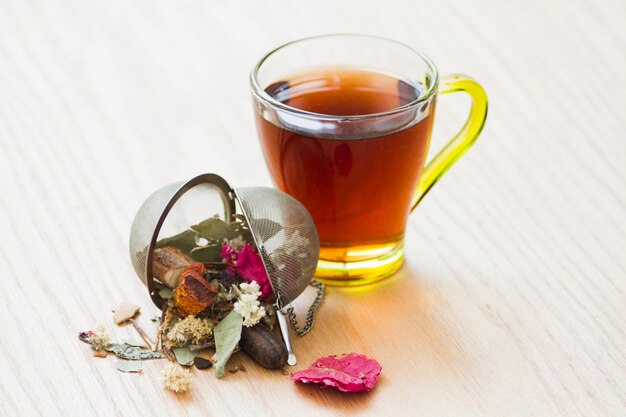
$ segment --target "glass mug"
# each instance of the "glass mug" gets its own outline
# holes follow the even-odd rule
[[[440,76],[431,60],[421,53],[401,43],[373,36],[339,34],[313,37],[290,42],[266,54],[252,70],[251,83],[257,128],[266,162],[276,187],[296,198],[310,211],[319,233],[321,250],[315,278],[332,285],[363,285],[387,277],[399,269],[403,262],[404,250],[403,240],[409,214],[438,180],[476,140],[485,122],[487,111],[487,95],[477,82],[463,75]],[[438,94],[458,92],[470,94],[472,106],[466,123],[458,134],[425,166]]]

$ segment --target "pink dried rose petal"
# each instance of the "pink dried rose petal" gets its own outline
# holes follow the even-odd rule
[[[221,256],[229,265],[227,272],[233,276],[235,272],[247,282],[255,281],[259,284],[261,293],[260,300],[263,300],[272,294],[272,288],[262,262],[260,255],[256,252],[251,244],[245,244],[241,250],[237,251],[225,241],[222,248]]]
[[[228,242],[224,242],[220,255],[228,264],[228,265],[232,267],[234,265],[234,261],[236,261],[237,252]]]
[[[313,363],[309,369],[296,372],[291,375],[291,380],[306,383],[314,383],[323,384],[323,388],[329,386],[333,386],[344,392],[353,392],[370,391],[376,384],[382,368],[376,360],[368,358],[361,354],[351,353],[337,358],[337,355],[333,355],[319,359]]]

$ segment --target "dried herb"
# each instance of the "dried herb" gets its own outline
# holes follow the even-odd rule
[[[142,360],[159,359],[163,357],[159,352],[155,352],[148,350],[143,349],[139,347],[126,343],[111,343],[103,348],[110,352],[123,359],[132,360]]]
[[[194,365],[199,369],[207,369],[215,365],[216,378],[221,378],[225,375],[227,363],[242,341],[242,327],[253,329],[261,320],[271,328],[275,324],[276,314],[271,298],[272,292],[268,276],[245,218],[236,214],[233,222],[225,222],[216,215],[199,223],[180,233],[157,241],[154,261],[159,264],[153,270],[159,295],[167,301],[164,306],[157,337],[157,346],[161,346],[162,353],[172,362],[163,374],[165,385],[177,392],[186,390],[188,371],[179,367]],[[261,238],[267,240],[277,233],[286,233],[298,249],[305,239],[282,228],[279,224],[269,219],[254,219],[256,227],[272,231]],[[287,261],[297,264],[298,253],[281,253],[286,259],[272,259],[272,268],[288,266]],[[200,351],[215,346],[215,354],[211,360],[197,356]],[[228,369],[228,373],[247,372],[241,364]],[[263,330],[272,331],[263,326]],[[280,367],[281,363],[271,367]],[[119,355],[125,352],[114,352]]]
[[[173,323],[165,337],[168,345],[172,347],[183,347],[199,346],[213,342],[213,329],[217,322],[216,320],[191,316],[188,316],[183,319],[177,318]],[[196,347],[190,350],[199,350]]]
[[[221,378],[224,376],[225,366],[235,349],[241,337],[243,322],[243,318],[240,314],[233,310],[214,328],[214,333],[216,348],[216,352],[213,358],[215,361],[216,377]]]
[[[192,226],[187,230],[174,236],[162,239],[157,242],[157,248],[172,247],[177,248],[188,254],[194,259],[199,262],[221,262],[220,254],[222,242],[226,239],[228,240],[236,238],[241,235],[246,242],[252,242],[253,238],[243,216],[236,216],[236,221],[229,223],[222,220],[217,216],[215,216],[199,223],[199,224]]]
[[[199,246],[191,250],[190,253],[191,257],[196,261],[209,263],[214,262],[221,262],[220,252],[221,254],[221,245],[217,243],[207,245]]]
[[[221,244],[225,239],[230,240],[241,236],[245,241],[250,242],[254,241],[244,217],[239,215],[234,217],[236,217],[234,222],[226,223],[217,216],[205,220],[196,225],[191,227],[191,229],[197,231],[199,237],[206,239],[211,243],[216,242]]]
[[[192,351],[187,348],[172,348],[176,359],[179,364],[185,366],[191,366],[194,362],[195,357],[198,355],[198,351]]]
[[[116,365],[117,369],[125,373],[142,373],[142,362],[138,360],[119,360]]]
[[[96,351],[104,350],[102,349],[110,343],[110,337],[106,329],[103,325],[98,325],[95,331],[90,330],[86,331],[80,332],[78,336],[80,340],[87,343],[91,345],[92,349]]]
[[[106,351],[110,352],[123,359],[132,360],[141,360],[158,359],[164,357],[160,353],[151,351],[134,345],[130,343],[108,343],[107,345],[100,347],[97,342],[91,341],[94,332],[90,331],[83,332],[80,332],[78,336],[80,340],[91,345],[92,349],[96,351],[103,349]]]

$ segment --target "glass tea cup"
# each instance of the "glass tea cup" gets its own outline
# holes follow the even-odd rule
[[[487,113],[487,97],[482,87],[470,77],[457,74],[440,76],[433,62],[422,53],[396,41],[367,35],[339,34],[313,37],[290,42],[266,54],[251,71],[251,83],[257,128],[266,162],[276,187],[298,199],[311,213],[320,237],[320,258],[315,278],[332,285],[364,285],[389,276],[401,267],[404,255],[404,235],[409,215],[435,183],[473,144],[481,132]],[[469,117],[459,133],[425,166],[438,95],[464,91],[473,99]]]

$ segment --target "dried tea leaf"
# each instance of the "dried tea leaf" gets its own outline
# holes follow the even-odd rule
[[[111,343],[105,347],[106,350],[113,353],[119,357],[123,359],[132,360],[140,360],[159,359],[163,357],[160,353],[147,350],[125,343]]]
[[[116,364],[117,369],[125,373],[142,373],[142,362],[139,360],[119,360]]]
[[[122,303],[115,308],[113,318],[114,322],[119,325],[127,321],[135,316],[140,310],[139,306],[128,303]]]
[[[109,343],[103,347],[104,350],[113,353],[122,359],[133,360],[139,360],[158,359],[164,357],[160,353],[147,350],[141,347],[135,346],[131,343]],[[103,349],[96,349],[90,338],[93,336],[94,332],[90,331],[80,332],[78,336],[80,340],[91,345],[95,352]]]
[[[162,239],[157,242],[156,248],[161,248],[169,246],[177,248],[181,250],[186,253],[188,253],[197,246],[196,238],[197,234],[194,230],[186,230],[185,231],[174,236]]]
[[[241,222],[235,222],[229,223],[225,222],[218,217],[213,217],[203,221],[198,224],[191,227],[191,229],[197,232],[198,236],[205,239],[211,243],[221,243],[225,239],[229,240],[237,237],[245,231]]]
[[[192,351],[187,348],[172,348],[176,359],[179,364],[185,366],[190,366],[194,363],[194,359],[195,359],[199,352],[197,351]]]
[[[222,220],[217,215],[213,217],[205,220],[174,236],[162,239],[157,242],[156,248],[173,247],[179,249],[186,253],[191,255],[196,261],[203,262],[217,262],[221,261],[219,250],[224,239],[230,240],[241,236],[247,242],[253,242],[252,235],[245,221],[245,218],[241,216],[236,216],[236,221],[230,223]]]
[[[240,314],[233,310],[229,314],[225,316],[215,328],[214,333],[216,348],[216,352],[213,358],[216,362],[215,366],[217,378],[223,378],[225,371],[225,366],[235,349],[241,337],[243,318]]]
[[[161,298],[165,299],[169,299],[173,297],[173,290],[169,288],[163,288],[159,290],[159,294]],[[154,318],[151,320],[155,321]],[[160,319],[159,317],[157,320]]]
[[[221,256],[220,256],[222,244],[220,243],[213,243],[203,246],[199,246],[191,250],[189,254],[195,261],[208,263],[215,262],[221,262]]]

